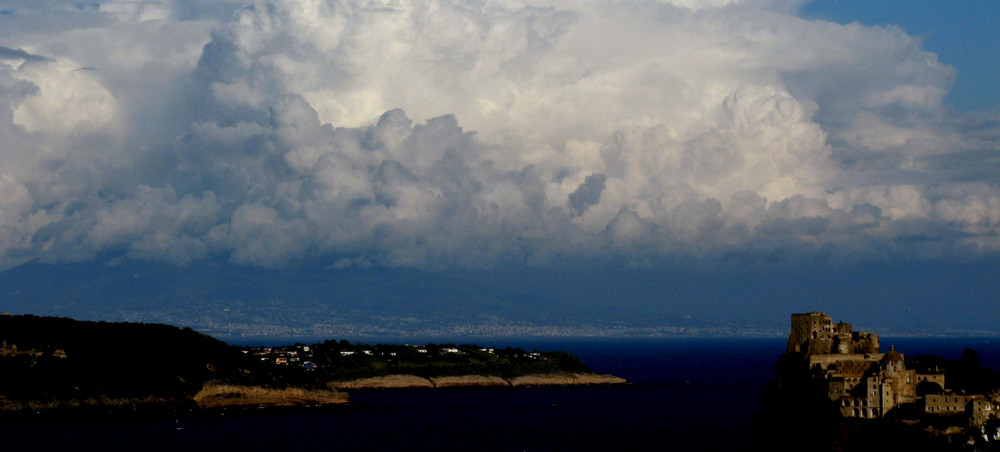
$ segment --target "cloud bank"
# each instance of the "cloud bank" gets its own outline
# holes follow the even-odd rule
[[[577,259],[625,259],[638,265],[676,257],[820,255],[878,259],[898,255],[923,257],[995,255],[1000,248],[1000,113],[996,110],[959,115],[941,105],[956,72],[900,29],[799,19],[794,1],[632,0],[560,2],[509,0],[474,2],[441,0],[261,1],[248,5],[175,1],[74,3],[54,1],[4,4],[0,20],[0,269],[31,260],[58,262],[125,258],[185,263],[213,259],[274,267],[316,258],[342,266],[488,266],[506,263],[545,264]]]

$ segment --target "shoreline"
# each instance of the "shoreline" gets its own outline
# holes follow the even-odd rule
[[[285,407],[311,405],[328,405],[345,404],[349,402],[349,394],[334,390],[322,390],[295,388],[274,389],[255,386],[216,384],[206,384],[193,398],[194,402],[202,409],[241,407]]]
[[[505,387],[592,385],[623,384],[628,383],[625,379],[611,375],[590,373],[555,372],[553,373],[531,374],[509,378],[474,374],[468,375],[437,377],[425,377],[400,374],[341,381],[329,382],[328,386],[336,390],[369,389],[422,388],[479,387]]]
[[[313,406],[334,406],[350,404],[350,392],[354,390],[468,388],[511,388],[549,386],[571,386],[628,384],[627,380],[608,374],[561,372],[530,374],[506,379],[498,376],[474,375],[427,377],[400,374],[341,381],[329,382],[326,389],[283,388],[275,389],[255,386],[208,383],[194,396],[185,399],[129,398],[80,401],[76,400],[5,400],[0,406],[0,417],[11,418],[42,416],[71,417],[99,414],[130,417],[198,411],[207,412],[230,409],[275,408],[291,408]]]
[[[327,382],[328,390],[295,388],[273,389],[254,386],[207,384],[192,398],[199,408],[205,410],[224,408],[257,407],[291,407],[313,405],[338,405],[350,403],[350,390],[387,389],[506,387],[565,386],[627,384],[627,380],[612,375],[591,373],[556,372],[518,376],[507,379],[498,376],[478,375],[468,375],[433,377],[399,374],[342,381]]]

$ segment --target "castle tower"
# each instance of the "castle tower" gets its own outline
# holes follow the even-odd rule
[[[820,312],[810,312],[803,314],[791,314],[791,333],[790,333],[786,352],[799,353],[809,351],[802,347],[807,346],[810,340],[823,339],[829,339],[833,337],[836,331],[830,316]]]
[[[836,339],[835,344],[836,348],[835,352],[842,354],[853,353],[852,339],[853,341],[853,328],[851,324],[842,322],[838,322],[835,327],[836,335]]]

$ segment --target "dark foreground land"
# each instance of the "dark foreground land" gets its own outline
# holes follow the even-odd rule
[[[489,349],[472,345],[429,345],[417,346],[351,344],[343,341],[269,348],[235,347],[190,329],[156,324],[90,322],[28,315],[24,316],[0,316],[0,412],[156,412],[232,406],[284,406],[346,403],[349,397],[343,390],[354,388],[474,386],[511,386],[531,384],[579,384],[624,382],[614,377],[597,375],[572,355],[562,352],[529,352],[519,349]]]
[[[946,415],[928,413],[922,402],[898,406],[882,418],[865,419],[842,416],[837,403],[831,402],[825,381],[808,367],[806,358],[787,353],[776,364],[774,377],[768,385],[762,409],[757,413],[752,434],[752,449],[778,451],[840,451],[844,452],[897,450],[909,452],[938,451],[1000,451],[1000,416],[989,414],[985,422],[974,421],[971,408]],[[975,350],[965,349],[960,360],[950,360],[931,355],[905,358],[907,368],[930,372],[941,372],[945,375],[946,387],[932,385],[918,386],[918,394],[981,394],[985,403],[995,407],[1000,399],[1000,373],[980,365]]]

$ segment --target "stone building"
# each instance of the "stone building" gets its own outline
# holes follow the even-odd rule
[[[981,425],[992,417],[996,417],[994,402],[982,394],[957,394],[950,392],[939,394],[927,394],[924,399],[924,413],[931,415],[962,415],[967,416],[973,425]]]
[[[945,394],[928,394],[925,398],[925,413],[930,414],[947,415],[964,414],[971,403],[975,400],[985,400],[985,396],[976,394],[972,395],[944,393]]]
[[[879,349],[879,335],[867,332],[854,332],[851,324],[842,322],[834,324],[831,317],[821,312],[812,312],[791,315],[791,331],[786,351],[790,353],[804,353],[808,355],[829,354],[855,354],[878,353]]]
[[[905,362],[902,354],[891,348],[889,352],[883,354],[875,361],[875,354],[860,378],[851,378],[838,372],[836,368],[825,371],[825,377],[831,384],[844,389],[839,397],[842,415],[849,417],[861,417],[870,418],[883,416],[898,405],[917,402],[916,387],[919,381],[916,371],[905,368]],[[831,400],[838,400],[832,393]]]
[[[904,356],[893,348],[884,354],[880,352],[879,335],[868,332],[854,331],[851,324],[841,322],[834,324],[830,316],[820,312],[791,315],[791,328],[786,353],[800,355],[808,360],[808,365],[814,377],[826,386],[828,399],[839,404],[841,414],[847,417],[875,418],[881,417],[898,406],[918,401],[916,386],[923,381],[931,381],[944,386],[944,374],[919,374],[912,370],[906,369]]]

